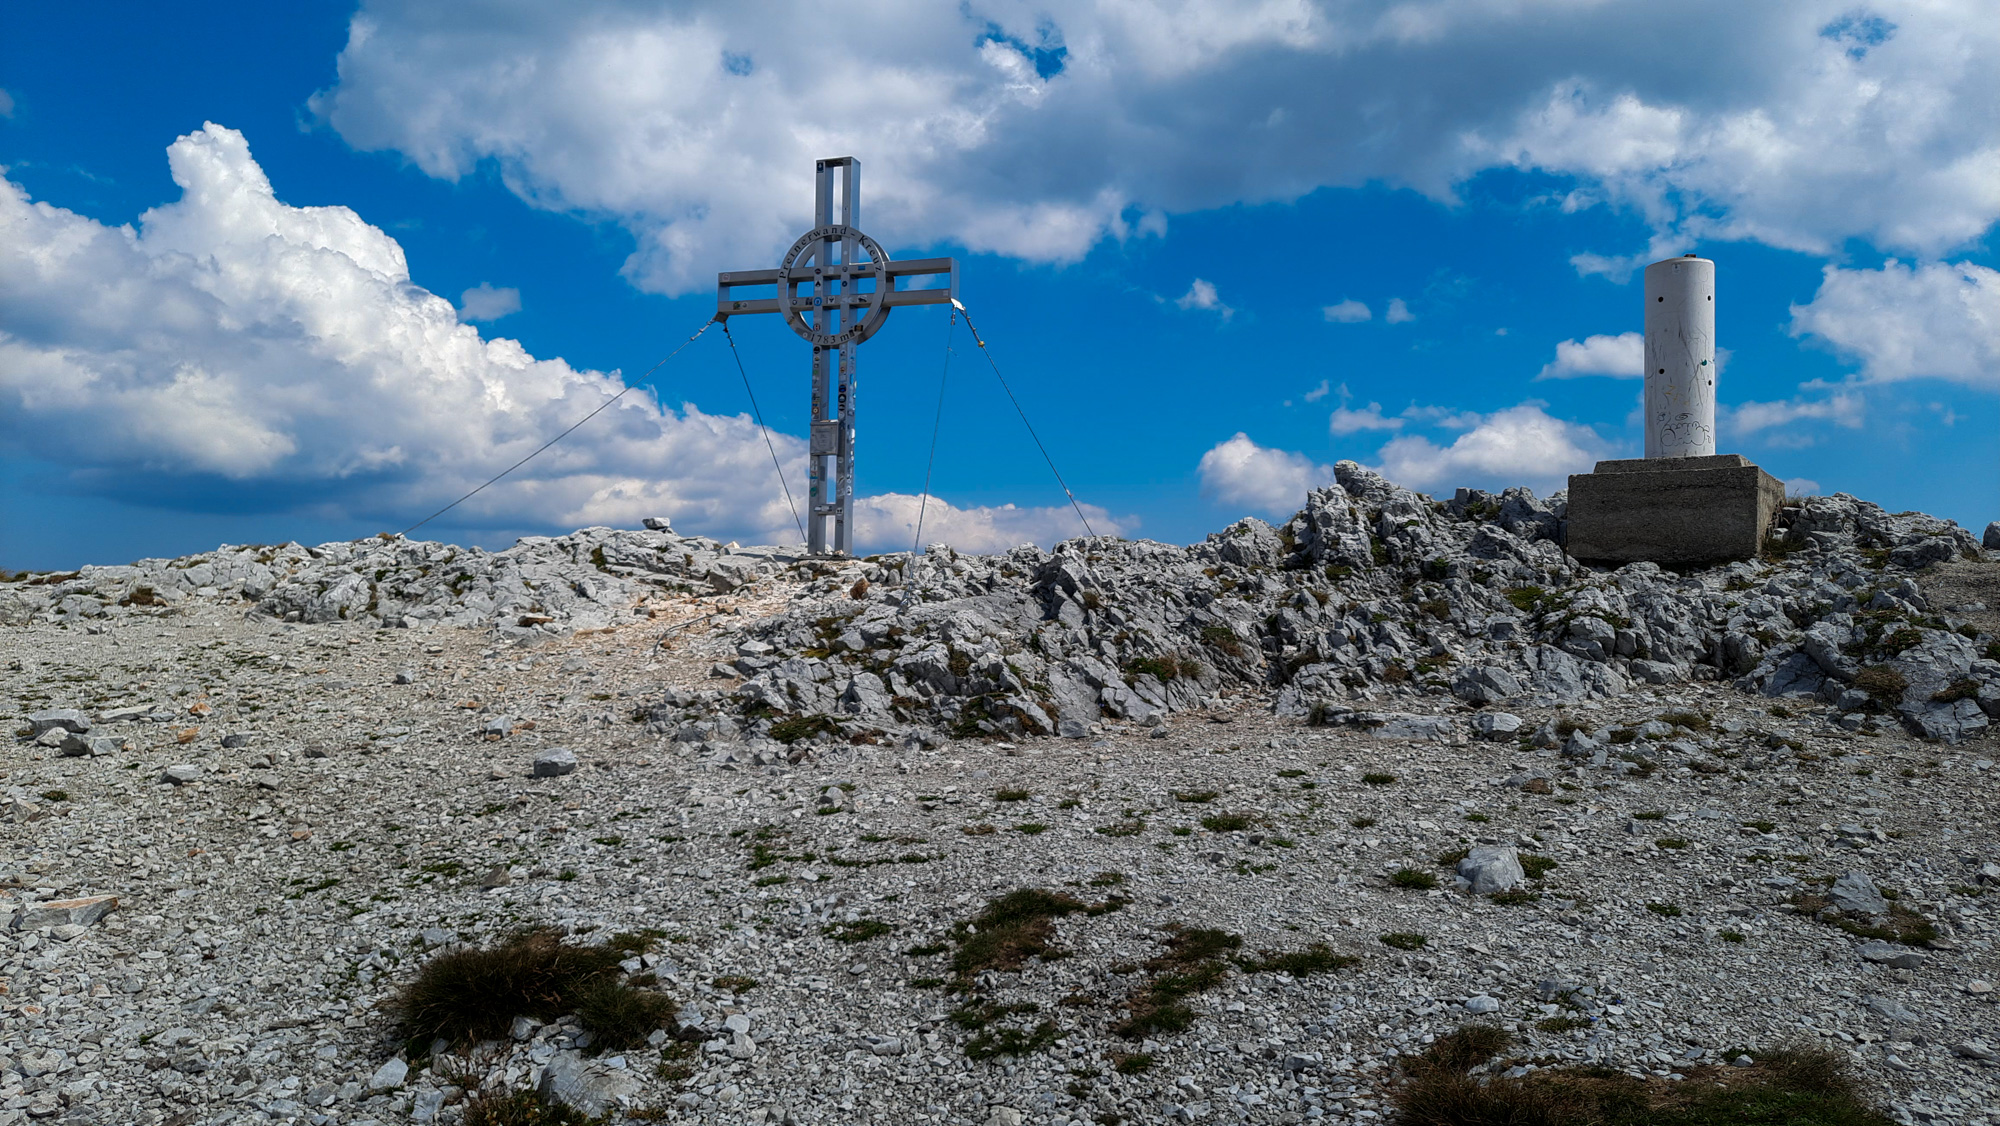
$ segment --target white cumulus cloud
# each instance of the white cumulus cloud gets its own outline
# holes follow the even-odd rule
[[[1865,404],[1861,395],[1851,391],[1838,391],[1821,398],[1796,397],[1789,400],[1766,402],[1748,401],[1723,409],[1721,421],[1727,432],[1748,436],[1770,431],[1783,431],[1802,421],[1828,422],[1849,429],[1859,429],[1865,420]],[[1787,434],[1765,434],[1766,444],[1800,447],[1812,444],[1812,435],[1795,431]]]
[[[522,306],[518,289],[510,287],[497,287],[483,282],[478,286],[467,289],[461,295],[459,307],[462,318],[469,321],[493,321],[520,311]]]
[[[1204,495],[1227,505],[1240,505],[1274,517],[1288,516],[1301,506],[1309,489],[1332,481],[1332,467],[1317,464],[1303,454],[1259,446],[1241,431],[1203,454],[1198,466]]]
[[[1068,506],[1020,507],[1010,504],[963,510],[932,496],[925,505],[918,495],[888,493],[856,499],[858,540],[882,550],[909,550],[915,541],[919,512],[922,508],[921,548],[940,541],[966,552],[997,553],[1025,543],[1046,544],[1087,534],[1077,512]],[[1129,535],[1139,527],[1136,517],[1115,518],[1099,506],[1081,505],[1091,530],[1100,535]]]
[[[1627,332],[1617,335],[1590,335],[1580,342],[1571,338],[1558,343],[1554,360],[1542,368],[1536,380],[1564,379],[1582,376],[1609,376],[1617,378],[1642,378],[1644,374],[1644,335],[1639,332]]]
[[[1315,388],[1305,393],[1303,397],[1306,402],[1316,402],[1326,397],[1330,392],[1329,381],[1323,379]]]
[[[1330,433],[1337,436],[1363,431],[1382,430],[1392,431],[1401,429],[1404,424],[1404,419],[1383,417],[1379,403],[1371,402],[1363,409],[1356,410],[1345,407],[1336,408],[1330,415],[1329,426]]]
[[[1379,470],[1388,478],[1413,489],[1435,491],[1463,486],[1497,489],[1525,484],[1543,495],[1566,486],[1567,475],[1590,471],[1596,461],[1612,454],[1612,447],[1589,427],[1549,416],[1538,403],[1528,402],[1483,416],[1448,445],[1441,446],[1420,435],[1403,435],[1390,440],[1379,452]]]
[[[1389,324],[1397,324],[1413,322],[1418,318],[1410,311],[1405,301],[1400,298],[1392,298],[1387,307],[1384,318],[1385,322]]]
[[[1194,309],[1214,312],[1218,314],[1226,321],[1232,317],[1235,310],[1220,300],[1216,287],[1205,279],[1195,278],[1188,292],[1174,302],[1178,307],[1184,310]]]
[[[1341,302],[1323,307],[1322,313],[1325,320],[1332,323],[1361,323],[1369,320],[1373,314],[1365,303],[1352,299],[1345,299]]]
[[[0,447],[68,467],[78,490],[160,505],[225,502],[247,511],[291,511],[401,525],[457,497],[626,390],[619,374],[575,369],[561,359],[537,359],[511,339],[482,337],[446,300],[413,284],[399,243],[345,207],[292,207],[279,200],[241,133],[211,123],[170,145],[167,161],[182,198],[142,214],[136,227],[112,227],[30,197],[17,183],[0,179]],[[789,543],[797,536],[763,437],[750,419],[666,406],[636,388],[574,436],[455,510],[446,523],[475,529],[634,523],[645,515],[668,515],[683,529]],[[962,531],[981,543],[1067,535],[1058,510],[946,508],[938,540]],[[797,493],[803,479],[804,443],[781,433],[773,442]],[[893,510],[893,498],[868,503]]]
[[[1926,377],[1942,378],[1986,390],[2000,389],[2000,271],[1969,262],[1928,262],[1912,266],[1891,259],[1879,270],[1825,267],[1821,286],[1810,303],[1792,306],[1792,335],[1816,338],[1841,355],[1858,362],[1865,379],[1884,382]]]
[[[809,223],[812,160],[854,154],[867,164],[865,228],[891,246],[944,242],[1041,262],[1076,262],[1097,242],[1163,233],[1167,214],[1298,198],[1320,187],[1389,183],[1450,202],[1467,179],[1495,166],[1537,170],[1573,180],[1564,208],[1619,207],[1647,223],[1654,258],[1701,239],[1738,239],[1825,254],[1856,238],[1890,251],[1936,257],[1981,238],[2000,214],[2000,31],[1989,0],[1933,0],[1855,7],[1852,0],[1651,4],[1550,0],[1088,0],[1053,7],[998,0],[976,6],[875,1],[783,7],[704,0],[679,3],[489,1],[476,19],[446,20],[411,0],[365,0],[352,20],[336,83],[313,98],[314,111],[357,148],[398,151],[429,175],[456,179],[491,160],[508,186],[534,205],[620,221],[638,241],[627,271],[642,288],[679,293],[707,287],[715,271],[769,264]],[[1636,259],[1634,246],[1589,248],[1604,263]]]

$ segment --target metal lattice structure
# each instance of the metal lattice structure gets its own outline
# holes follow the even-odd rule
[[[817,555],[830,551],[826,522],[832,520],[831,552],[851,556],[854,528],[852,501],[856,385],[855,348],[879,331],[893,307],[957,302],[957,261],[950,257],[892,261],[875,241],[859,230],[859,162],[850,156],[816,161],[815,226],[795,242],[776,269],[719,273],[716,318],[759,313],[781,313],[794,332],[812,345],[812,406],[808,455],[809,497],[806,530],[808,551]],[[948,279],[945,287],[898,289],[900,279],[940,275]],[[775,296],[737,297],[735,291],[748,287],[775,287]]]

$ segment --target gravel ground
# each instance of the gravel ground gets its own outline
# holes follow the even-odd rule
[[[89,731],[8,745],[0,836],[0,1007],[0,1123],[457,1122],[468,1082],[499,1089],[551,1084],[618,1114],[712,1123],[1374,1122],[1396,1057],[1477,1016],[1519,1031],[1521,1066],[1588,1060],[1659,1074],[1789,1042],[1848,1053],[1865,1085],[1904,1121],[2000,1123],[1992,1063],[1996,849],[1990,736],[1953,746],[1922,742],[1891,723],[1846,730],[1817,699],[1773,701],[1716,682],[1637,686],[1607,699],[1511,709],[1527,738],[1481,738],[1480,711],[1446,694],[1415,695],[1321,728],[1273,712],[1271,694],[1225,686],[1200,709],[1102,726],[1086,739],[911,738],[875,745],[800,742],[770,766],[724,760],[645,721],[660,698],[710,687],[753,625],[809,594],[781,574],[724,594],[651,594],[648,614],[561,636],[347,622],[284,624],[229,598],[192,597],[88,622],[38,620],[0,630],[0,712],[77,708]],[[642,962],[705,1036],[677,1079],[658,1046],[590,1056],[574,1023],[516,1027],[517,1038],[403,1069],[386,1001],[433,949],[490,941],[531,923],[564,927],[582,941],[643,930],[659,940]],[[1049,955],[975,980],[980,1000],[1038,1008],[998,1018],[1036,1046],[976,1061],[947,991],[954,924],[1024,886],[1115,908],[1059,918]],[[1114,1032],[1178,925],[1238,934],[1243,955],[1327,947],[1359,964],[1309,977],[1237,968],[1192,1002],[1192,1028],[1129,1040]],[[1929,944],[1872,946],[1791,901],[1852,870],[1937,926]],[[1456,889],[1448,854],[1487,843],[1556,862],[1501,901]],[[573,774],[532,778],[534,758],[558,746],[575,752]],[[118,900],[103,917],[53,904],[102,894]],[[1429,890],[1391,883],[1400,868],[1436,877]],[[1423,935],[1416,950],[1385,945],[1386,934]]]

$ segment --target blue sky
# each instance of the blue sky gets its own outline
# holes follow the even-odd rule
[[[1691,250],[1718,261],[1723,448],[1803,487],[1932,511],[1977,528],[2000,514],[2000,275],[1990,241],[2000,196],[2000,32],[1976,5],[1684,5],[1675,24],[1646,4],[1503,0],[1179,3],[862,5],[762,19],[722,4],[211,4],[192,17],[130,4],[118,21],[13,5],[0,21],[0,567],[54,568],[200,550],[220,542],[323,541],[406,527],[593,409],[704,323],[716,271],[770,265],[809,221],[812,157],[853,154],[864,162],[864,229],[898,256],[957,254],[964,299],[1063,473],[1102,529],[1185,543],[1246,514],[1282,518],[1345,457],[1428,492],[1526,483],[1545,494],[1601,456],[1636,456],[1638,264]],[[713,332],[571,438],[423,534],[480,544],[657,514],[726,539],[795,538],[778,480],[724,342]],[[1076,534],[1076,517],[959,325],[925,535],[979,550]],[[901,309],[862,351],[858,480],[866,547],[907,545],[950,331],[942,309]],[[801,492],[809,349],[770,317],[732,325],[794,493]],[[1653,46],[1671,31],[1687,49],[1663,69]]]

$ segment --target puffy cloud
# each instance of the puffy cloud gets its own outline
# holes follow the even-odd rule
[[[768,264],[808,223],[811,160],[850,153],[867,161],[868,214],[894,218],[870,230],[892,246],[944,241],[1037,261],[1074,262],[1099,241],[1163,232],[1166,214],[1296,198],[1320,187],[1391,183],[1449,201],[1468,178],[1495,166],[1539,170],[1573,179],[1563,207],[1615,206],[1641,215],[1656,235],[1645,254],[1658,257],[1699,239],[1746,239],[1822,253],[1853,239],[1931,256],[1978,238],[2000,214],[2000,37],[1988,0],[1896,4],[1885,16],[1857,14],[1851,0],[1647,5],[1564,0],[1094,0],[1052,8],[998,0],[977,6],[872,2],[791,8],[778,20],[760,5],[582,0],[562,5],[486,0],[477,19],[446,19],[414,0],[368,0],[353,19],[336,84],[314,98],[315,111],[358,148],[397,150],[430,175],[455,179],[490,159],[511,188],[534,205],[616,219],[637,238],[629,275],[644,288],[679,293],[706,287],[714,270]],[[1591,261],[1615,270],[1632,248],[1606,248]],[[1676,43],[1673,66],[1659,65],[1661,42]]]
[[[1384,319],[1387,324],[1397,324],[1413,322],[1418,318],[1411,312],[1403,299],[1399,298],[1391,298],[1385,313]]]
[[[1769,402],[1749,401],[1723,410],[1721,420],[1726,430],[1745,437],[1768,431],[1783,431],[1800,421],[1822,421],[1852,429],[1861,428],[1865,417],[1865,404],[1860,394],[1843,390],[1816,400],[1798,397],[1789,400]],[[1794,431],[1787,433],[1767,433],[1763,440],[1769,445],[1798,448],[1813,444],[1814,438],[1809,434]]]
[[[1305,393],[1303,397],[1306,402],[1316,402],[1326,397],[1330,392],[1329,381],[1323,379],[1314,389]]]
[[[1826,266],[1820,288],[1808,304],[1791,306],[1791,334],[1816,338],[1840,354],[1860,363],[1864,378],[1883,382],[1935,376],[1987,390],[2000,389],[2000,271],[1971,263],[1929,262],[1912,266],[1891,259],[1880,271]]]
[[[1819,496],[1820,486],[1817,481],[1803,477],[1787,478],[1783,483],[1788,496]]]
[[[1404,424],[1404,420],[1399,418],[1386,418],[1382,415],[1380,403],[1370,402],[1363,410],[1355,410],[1345,407],[1336,408],[1330,415],[1329,430],[1334,435],[1344,435],[1360,431],[1377,430],[1399,430]]]
[[[462,318],[469,321],[493,321],[520,311],[521,301],[518,289],[510,287],[495,287],[483,282],[478,286],[462,291],[459,307]]]
[[[1309,489],[1333,480],[1331,467],[1317,464],[1302,454],[1259,446],[1242,431],[1205,452],[1198,465],[1204,495],[1227,505],[1241,505],[1275,517],[1288,516],[1297,510]]]
[[[1204,279],[1196,278],[1187,293],[1175,301],[1176,306],[1184,310],[1196,309],[1217,312],[1225,322],[1232,317],[1235,310],[1221,301],[1215,286]]]
[[[1354,299],[1345,299],[1338,303],[1322,307],[1322,312],[1325,320],[1332,323],[1359,323],[1367,321],[1372,318],[1372,312],[1366,304]]]
[[[882,551],[910,550],[917,532],[917,520],[922,507],[922,546],[943,542],[964,551],[988,553],[1006,550],[1024,543],[1049,543],[1086,534],[1076,511],[1067,506],[1021,508],[1011,504],[970,509],[957,508],[933,496],[923,505],[919,496],[889,493],[856,499],[858,543]],[[1128,535],[1139,527],[1136,517],[1115,518],[1097,505],[1081,505],[1091,529],[1100,535]]]
[[[790,542],[797,534],[762,436],[750,419],[661,406],[645,389],[628,390],[618,374],[575,369],[561,359],[537,359],[511,339],[485,339],[444,299],[412,284],[400,245],[344,207],[290,207],[278,199],[241,133],[211,124],[174,142],[167,157],[182,198],[144,213],[136,227],[113,227],[31,198],[18,184],[0,179],[0,445],[70,468],[76,488],[144,503],[241,508],[371,520],[395,528],[450,501],[625,392],[583,431],[453,511],[448,523],[475,528],[632,524],[645,515],[670,515],[683,529]],[[1056,535],[1061,525],[1043,510],[945,508],[939,538]],[[781,433],[773,441],[792,482],[803,481],[804,443]]]
[[[15,105],[14,99],[4,88],[0,88],[0,118],[10,118],[14,115]]]
[[[1486,415],[1447,446],[1440,446],[1420,435],[1402,435],[1387,442],[1379,452],[1380,470],[1388,478],[1413,489],[1432,490],[1469,486],[1497,489],[1525,484],[1544,494],[1566,487],[1567,474],[1589,471],[1596,461],[1611,454],[1611,446],[1587,426],[1560,420],[1545,413],[1539,403],[1529,402]]]
[[[1536,380],[1559,379],[1598,375],[1620,378],[1642,378],[1644,374],[1644,336],[1638,332],[1628,332],[1617,335],[1590,335],[1581,342],[1571,339],[1557,343],[1555,359],[1540,370]]]

